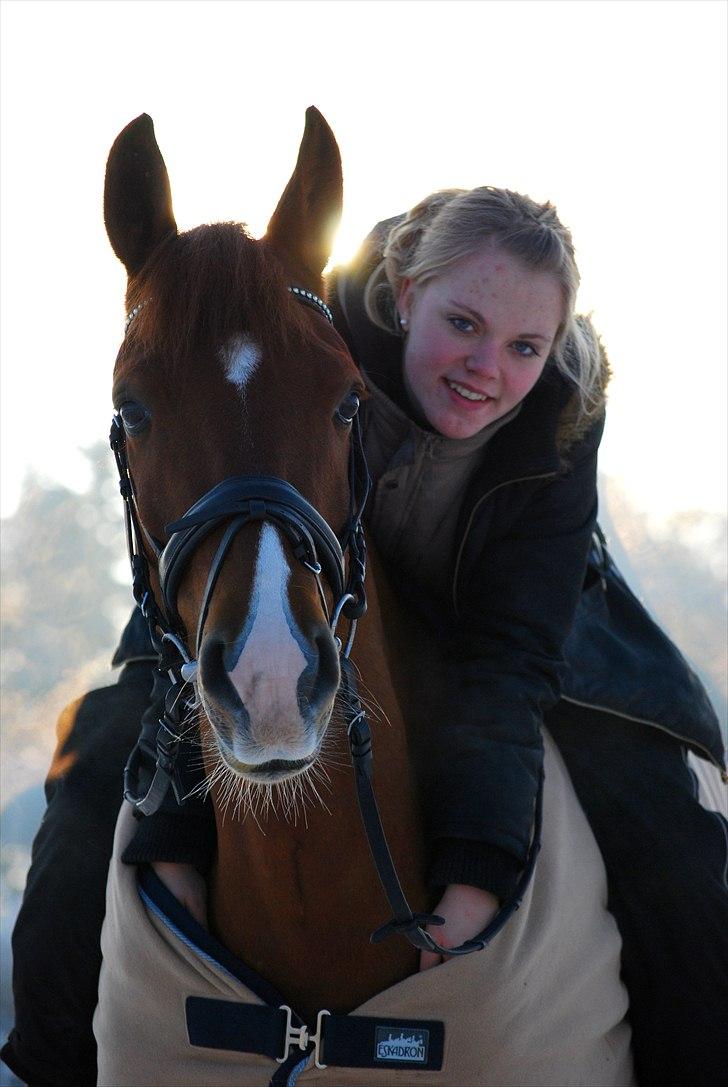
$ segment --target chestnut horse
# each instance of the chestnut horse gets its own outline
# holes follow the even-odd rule
[[[224,223],[177,233],[165,167],[148,116],[133,121],[116,139],[107,166],[105,218],[111,244],[128,271],[128,327],[114,371],[117,449],[125,484],[139,595],[178,663],[172,667],[195,695],[189,721],[198,731],[216,819],[217,855],[209,882],[209,934],[182,918],[181,906],[136,885],[134,871],[117,860],[131,831],[130,806],[122,808],[108,894],[99,1007],[95,1018],[101,1083],[285,1083],[269,1051],[218,1034],[226,1006],[270,1005],[286,1024],[277,1043],[286,1077],[299,1056],[295,1074],[312,1083],[629,1083],[631,1074],[625,997],[618,980],[619,938],[604,905],[604,875],[586,823],[551,746],[547,752],[546,834],[539,868],[520,910],[488,948],[418,975],[418,951],[399,936],[372,945],[368,937],[389,915],[358,810],[346,732],[359,706],[348,684],[342,695],[340,646],[362,603],[354,575],[363,557],[358,518],[365,488],[358,453],[356,408],[366,392],[360,373],[328,317],[322,278],[341,207],[341,168],[336,142],[322,116],[311,108],[293,175],[261,240],[253,240],[239,224]],[[433,907],[425,887],[425,858],[415,767],[434,758],[426,709],[436,706],[437,671],[415,679],[415,662],[434,668],[432,648],[398,611],[375,556],[371,556],[367,600],[350,652],[373,723],[375,784],[382,818],[404,893],[417,912]],[[411,1062],[392,1050],[377,1062],[335,1056],[334,1029],[350,1023],[353,1030],[397,1029]],[[190,1022],[191,999],[207,1000],[207,1028]],[[426,1034],[434,1049],[420,1066],[413,1054]],[[576,996],[556,1015],[546,1005],[562,1005],[569,985]],[[173,945],[180,963],[158,965]],[[567,799],[549,799],[554,779]],[[568,831],[549,845],[560,819]],[[557,901],[566,882],[570,907]],[[177,688],[173,711],[186,702]]]

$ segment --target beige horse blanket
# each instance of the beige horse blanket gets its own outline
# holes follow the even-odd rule
[[[99,1049],[99,1084],[111,1087],[224,1087],[269,1084],[273,1076],[292,1087],[417,1084],[435,1087],[631,1087],[634,1083],[625,991],[619,979],[620,936],[606,905],[606,877],[601,857],[559,754],[546,733],[543,843],[536,870],[520,909],[486,949],[410,977],[366,1002],[353,1015],[444,1021],[444,1051],[441,1071],[330,1067],[318,1070],[310,1057],[282,1080],[282,1067],[269,1057],[191,1045],[184,1007],[189,996],[260,1005],[264,1002],[227,970],[190,944],[139,897],[136,870],[119,860],[133,829],[133,818],[127,804],[120,812],[107,894],[107,913],[102,936],[103,964],[94,1027]]]

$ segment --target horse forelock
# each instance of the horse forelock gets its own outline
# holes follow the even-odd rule
[[[140,307],[126,334],[128,342],[148,354],[171,364],[182,364],[208,348],[226,344],[244,333],[268,351],[284,352],[292,335],[304,333],[306,315],[288,292],[288,284],[282,267],[264,243],[254,240],[240,223],[219,223],[201,226],[166,239],[155,251],[139,274],[130,282],[127,297],[128,310]]]

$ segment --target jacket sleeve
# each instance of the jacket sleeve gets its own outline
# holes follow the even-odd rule
[[[584,579],[589,543],[597,519],[596,457],[603,426],[603,417],[571,453],[569,470],[538,487],[512,519],[494,518],[505,527],[489,538],[468,583],[446,655],[453,716],[438,731],[439,755],[428,760],[434,769],[425,787],[425,808],[433,857],[430,882],[445,874],[448,881],[486,886],[489,867],[502,888],[512,885],[517,869],[524,864],[531,836],[535,799],[543,761],[541,726],[544,712],[558,700],[563,663],[562,652]]]
[[[45,785],[47,808],[33,843],[32,858],[22,902],[13,933],[13,992],[16,1024],[1,1057],[24,1082],[40,1087],[90,1087],[97,1083],[96,1046],[91,1025],[98,998],[98,980],[101,958],[99,938],[105,910],[105,890],[116,822],[122,799],[122,771],[137,736],[140,716],[148,702],[154,661],[137,657],[123,667],[117,683],[86,694],[64,710],[58,723],[58,744]]]

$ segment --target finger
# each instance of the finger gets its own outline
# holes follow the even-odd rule
[[[423,950],[420,954],[420,964],[419,968],[420,972],[431,968],[440,964],[442,960],[442,956],[434,952],[425,951]]]
[[[207,929],[207,890],[204,882],[199,874],[191,866],[169,862],[153,862],[153,869],[159,878],[173,895],[201,926]]]
[[[183,903],[187,910],[198,923],[204,928],[208,929],[206,903],[204,896],[193,895],[195,896],[185,896]]]

